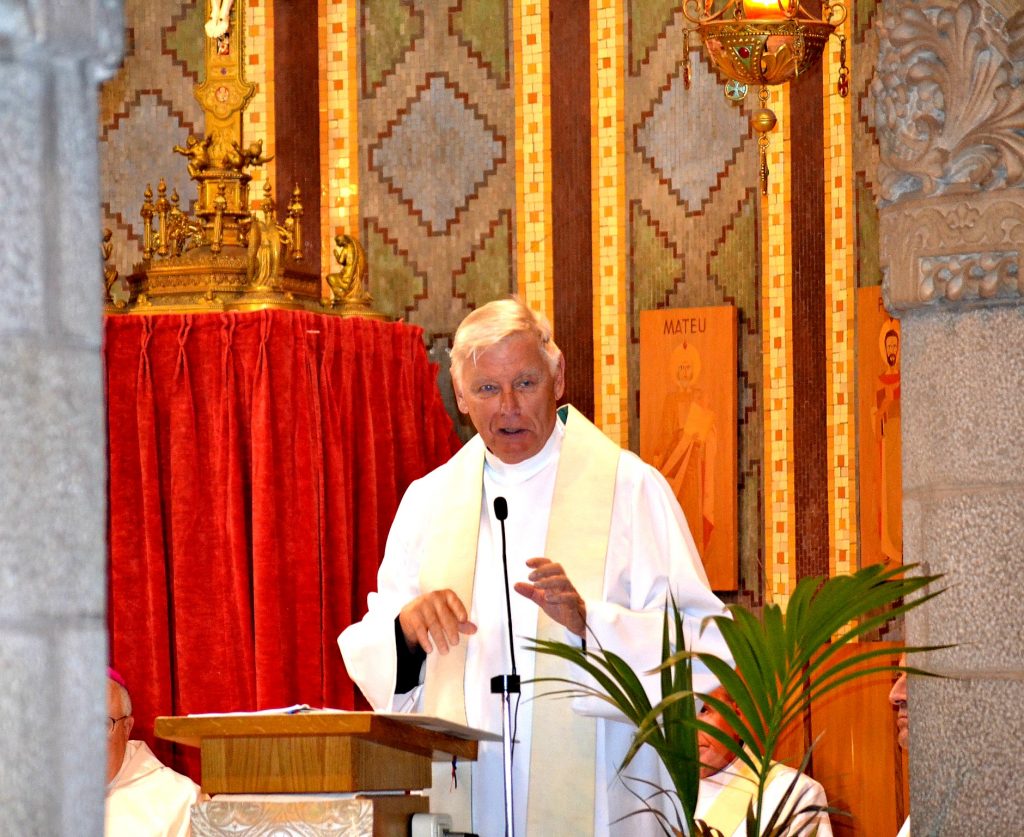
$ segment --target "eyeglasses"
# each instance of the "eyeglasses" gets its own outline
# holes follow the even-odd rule
[[[122,720],[131,716],[125,715],[116,718],[112,718],[108,716],[108,730],[107,728],[108,735],[112,733],[116,724]]]

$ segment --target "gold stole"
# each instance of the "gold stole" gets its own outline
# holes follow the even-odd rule
[[[545,556],[561,565],[585,602],[602,598],[604,572],[620,449],[572,406],[560,410],[565,427],[548,526]],[[527,834],[543,834],[553,822],[565,823],[566,833],[588,834],[593,830],[596,738],[596,720],[576,715],[564,700],[543,697],[533,702],[533,741],[559,742],[558,758],[531,752]],[[420,572],[421,590],[452,589],[470,610],[481,512],[484,445],[477,436],[455,456],[447,486],[438,494],[454,504],[441,518]],[[428,654],[424,690],[424,712],[465,724],[465,658],[467,642],[463,641],[446,655]],[[581,672],[560,659],[544,654],[537,656],[535,678],[562,677],[579,680]],[[538,609],[537,637],[565,641],[565,629]]]
[[[757,775],[741,759],[736,759],[722,771],[731,777],[710,806],[702,819],[705,824],[718,830],[727,837],[734,834],[745,821],[748,807],[756,797],[758,780]],[[776,764],[770,769],[765,788],[775,779],[782,765]]]

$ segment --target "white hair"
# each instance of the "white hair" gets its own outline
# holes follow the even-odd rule
[[[535,335],[539,346],[547,358],[552,376],[556,374],[562,353],[553,340],[551,325],[544,316],[530,309],[519,298],[511,297],[506,299],[492,301],[473,311],[465,317],[455,333],[451,355],[451,376],[456,386],[461,386],[463,369],[468,359],[475,363],[479,354],[508,337],[521,333],[531,333]]]
[[[132,703],[130,695],[127,689],[115,680],[108,678],[108,682],[114,686],[119,697],[120,711],[122,716],[128,716],[132,715]]]

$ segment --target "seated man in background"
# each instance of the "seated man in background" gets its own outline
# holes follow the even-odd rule
[[[757,779],[755,774],[722,743],[703,732],[698,732],[698,750],[701,763],[701,779],[695,818],[720,831],[726,837],[743,837],[747,834],[745,822],[749,804],[757,798]],[[762,828],[778,807],[788,788],[797,780],[783,810],[783,817],[794,811],[799,812],[785,831],[778,832],[778,837],[794,837],[816,833],[817,837],[831,837],[832,832],[828,816],[823,809],[828,805],[824,789],[818,782],[781,763],[775,763],[763,794]],[[739,742],[740,737],[728,724],[723,716],[708,704],[702,704],[698,718],[725,732]],[[710,695],[727,702],[738,712],[735,704],[723,687],[718,687]]]
[[[163,765],[144,742],[128,739],[134,723],[131,700],[123,678],[113,669],[108,669],[108,756],[105,836],[110,837],[187,837],[190,833],[190,807],[201,799],[200,787],[188,778]]]
[[[888,698],[891,705],[897,712],[897,743],[901,750],[905,750],[909,742],[909,729],[907,684],[908,678],[906,671],[901,671],[890,692]],[[909,815],[896,837],[910,837],[910,820]],[[902,654],[898,662],[901,667],[906,665],[906,655]]]

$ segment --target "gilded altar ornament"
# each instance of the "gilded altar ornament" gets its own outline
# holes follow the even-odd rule
[[[742,100],[749,85],[759,85],[760,107],[753,116],[753,126],[758,135],[762,195],[767,193],[766,133],[774,127],[775,117],[766,107],[768,96],[764,86],[787,83],[808,70],[818,62],[829,39],[848,17],[846,7],[838,0],[823,0],[819,18],[807,11],[800,0],[686,0],[683,7],[684,15],[696,28],[684,31],[683,77],[686,88],[690,85],[689,34],[695,30],[704,44],[712,63],[727,80],[726,96],[734,101]],[[846,65],[846,36],[836,35],[840,44],[840,64],[837,85],[837,93],[844,98],[849,94],[849,71]]]
[[[127,293],[123,282],[119,282],[120,276],[116,266],[110,263],[113,250],[112,235],[112,230],[104,227],[101,244],[101,252],[103,263],[104,285],[105,289],[104,298],[105,304],[122,310],[127,304]]]
[[[210,167],[209,149],[213,139],[212,134],[201,140],[193,134],[188,137],[185,146],[174,145],[172,150],[176,153],[186,156],[188,160],[188,175],[194,179],[200,172]]]
[[[258,206],[249,208],[250,169],[270,162],[260,141],[244,146],[235,139],[220,146],[226,149],[218,158],[212,137],[192,137],[174,150],[187,158],[189,174],[198,187],[192,216],[182,209],[180,195],[161,178],[155,191],[147,184],[141,209],[143,242],[142,261],[127,279],[128,300],[118,307],[107,293],[109,312],[207,311],[246,310],[269,307],[322,310],[320,276],[302,268],[302,196],[296,185],[283,220],[279,220],[270,182],[266,183]]]
[[[108,313],[145,313],[248,310],[272,307],[381,317],[371,310],[369,295],[362,289],[366,273],[360,245],[352,238],[345,253],[356,247],[360,257],[358,272],[349,279],[350,295],[323,300],[322,276],[304,265],[301,192],[296,184],[280,219],[268,177],[263,189],[262,200],[250,207],[251,170],[272,162],[273,155],[264,153],[264,139],[244,143],[241,117],[256,88],[244,79],[244,38],[231,38],[232,33],[243,33],[245,4],[226,0],[204,0],[210,16],[204,26],[206,80],[195,87],[195,95],[204,111],[207,134],[188,137],[183,145],[173,145],[173,151],[186,159],[188,176],[196,184],[197,196],[190,212],[182,208],[180,194],[161,177],[155,191],[147,183],[140,212],[142,220],[142,261],[134,266],[130,276],[117,281],[116,269],[105,268],[105,300]],[[104,237],[104,262],[110,260],[110,234]]]
[[[338,234],[334,240],[333,256],[339,267],[339,271],[327,275],[326,279],[331,292],[330,297],[324,299],[324,305],[335,310],[343,316],[361,316],[382,319],[382,315],[371,308],[372,296],[365,288],[367,273],[365,253],[359,241],[348,234]]]

